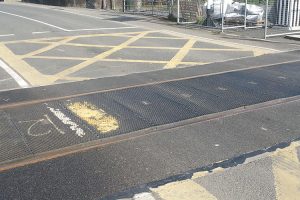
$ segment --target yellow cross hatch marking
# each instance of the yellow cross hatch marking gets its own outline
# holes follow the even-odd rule
[[[182,61],[191,50],[196,51],[217,51],[221,52],[230,51],[244,51],[253,52],[255,56],[271,52],[263,48],[254,49],[244,45],[234,44],[227,42],[216,40],[209,40],[202,38],[184,35],[176,33],[166,33],[170,36],[163,37],[146,35],[149,33],[162,32],[160,31],[136,31],[134,32],[110,33],[89,34],[85,35],[33,39],[13,41],[9,41],[0,43],[0,51],[2,59],[8,64],[18,73],[24,77],[31,85],[46,85],[51,84],[58,80],[84,80],[89,78],[87,77],[79,78],[73,77],[75,78],[70,77],[71,74],[85,68],[98,61],[116,62],[139,63],[162,64],[165,69],[175,68],[179,65],[187,66],[190,65],[200,65],[207,64],[207,62],[196,62]],[[120,58],[112,59],[107,57],[122,49],[130,50],[131,49],[176,50],[178,51],[174,57],[170,60],[144,60]],[[31,58],[52,60],[67,60],[82,61],[81,63],[64,70],[54,75],[46,75],[41,73],[23,60],[25,58]],[[110,49],[94,57],[85,57],[59,56],[42,56],[41,53],[46,53],[51,50],[62,45],[83,47],[108,48]],[[144,39],[159,39],[188,40],[183,47],[151,46],[137,46],[131,45],[136,41],[143,38]],[[80,38],[96,38],[98,37],[119,37],[128,38],[128,40],[118,45],[83,44],[80,42],[72,41]],[[34,44],[42,44],[47,45],[24,55],[16,55],[4,44],[23,44],[21,43]],[[193,48],[193,46],[197,41],[227,46],[223,48]]]
[[[45,47],[29,53],[24,55],[20,56],[21,59],[31,56],[37,55],[50,50],[55,48],[56,47],[60,46],[70,41],[71,41],[77,37],[69,37],[67,38],[66,38],[58,42],[53,43]]]
[[[188,53],[193,46],[197,40],[194,39],[190,39],[177,53],[167,64],[164,68],[166,69],[175,68],[179,63],[180,65],[180,63]]]
[[[63,77],[78,71],[96,62],[101,59],[104,59],[114,53],[124,48],[134,42],[145,36],[147,34],[154,31],[149,31],[141,33],[135,37],[131,38],[118,46],[115,47],[96,56],[79,64],[65,70],[55,75],[57,79],[63,78]]]
[[[0,56],[11,68],[17,72],[24,78],[32,85],[34,86],[45,85],[53,83],[54,79],[53,76],[45,75],[41,73],[14,54],[12,51],[3,44],[0,43]]]

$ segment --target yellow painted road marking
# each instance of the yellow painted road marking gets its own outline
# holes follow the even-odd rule
[[[252,51],[254,55],[254,56],[258,56],[270,53],[273,53],[280,52],[280,51],[273,49],[266,48],[257,46],[245,45],[239,43],[235,43],[221,40],[217,40],[213,39],[205,38],[200,37],[177,32],[165,30],[164,30],[160,32],[162,32],[179,37],[190,39],[194,39],[200,42],[210,43],[213,44],[225,46],[239,49],[245,51]]]
[[[173,37],[169,36],[171,37],[166,37],[152,36],[147,36],[143,38],[148,39],[163,39],[178,40],[185,40],[185,38],[175,37]]]
[[[196,41],[195,39],[190,39],[177,53],[167,64],[164,68],[166,69],[175,68],[184,58],[188,53],[193,46]]]
[[[77,81],[81,81],[86,80],[91,78],[85,77],[71,77],[67,76],[63,78],[65,79],[63,80]]]
[[[70,110],[79,117],[90,125],[94,127],[101,133],[108,133],[112,131],[116,130],[119,128],[119,124],[117,120],[117,119],[112,116],[107,114],[104,110],[97,108],[96,106],[86,102],[80,103],[82,102],[75,102],[77,103],[72,103],[67,106],[69,110]]]
[[[79,60],[84,61],[89,59],[91,58],[85,57],[65,57],[61,56],[63,57],[55,56],[28,56],[27,58],[43,59],[48,59],[52,60],[50,59],[57,60]]]
[[[148,60],[140,60],[124,59],[99,59],[99,61],[103,61],[116,62],[127,62],[131,63],[129,62],[136,63],[147,63],[160,64],[164,64],[168,63],[168,61],[164,61]]]
[[[128,38],[135,37],[133,36],[141,33],[140,31],[138,32],[131,32],[114,33],[96,34],[92,34],[80,35],[72,36],[73,37],[79,38],[94,37],[108,36],[112,37],[116,36],[117,37],[124,37]],[[52,43],[59,42],[60,40],[65,39],[69,38],[71,36],[67,36],[65,37],[55,37],[47,38],[29,39],[24,40],[6,41],[0,43],[7,44],[11,44],[25,42],[37,42],[42,41],[40,42],[47,41],[45,42],[52,40],[59,40],[59,41],[52,41]],[[131,35],[129,36],[127,36],[128,33]]]
[[[216,48],[191,48],[191,50],[200,51],[229,51],[236,52],[247,51],[251,52],[251,50],[241,49],[237,49],[219,48],[220,49]]]
[[[31,56],[32,56],[43,53],[44,52],[48,51],[54,48],[62,45],[70,41],[71,41],[77,37],[73,36],[71,37],[69,37],[59,41],[51,44],[47,46],[37,50],[24,55],[20,56],[21,59]]]
[[[70,46],[87,47],[91,47],[104,48],[113,48],[116,46],[108,45],[99,45],[89,44],[85,44],[75,43],[74,42],[70,43],[64,44]]]
[[[60,79],[68,75],[80,70],[96,62],[100,59],[104,59],[114,53],[122,49],[136,41],[143,37],[147,34],[154,31],[146,31],[148,32],[143,32],[138,35],[135,37],[133,37],[119,45],[113,48],[98,55],[94,57],[79,64],[65,70],[55,75],[58,78],[56,79]]]
[[[159,195],[159,197],[163,199],[164,200],[217,200],[217,198],[206,190],[205,188],[195,182],[191,180],[186,180],[182,181],[174,182],[158,187],[159,188],[151,188],[152,191]]]
[[[288,147],[284,149],[276,151],[273,157],[273,172],[275,180],[275,186],[277,198],[279,200],[296,200],[300,198],[300,162],[297,155],[297,147],[300,148],[300,142],[295,142]]]
[[[54,79],[53,76],[46,75],[42,74],[33,67],[28,64],[17,56],[8,48],[3,44],[0,43],[0,56],[10,67],[21,75],[28,82],[32,85],[34,86],[45,85],[53,83]]]

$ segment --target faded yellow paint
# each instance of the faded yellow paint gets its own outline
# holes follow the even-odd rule
[[[277,198],[279,200],[295,200],[299,199],[300,195],[300,162],[297,155],[296,148],[300,146],[300,142],[293,142],[290,146],[286,148],[281,150],[277,150],[272,157],[273,163],[273,172],[275,180],[275,186]]]
[[[75,102],[77,103],[72,103],[67,106],[69,110],[70,110],[80,118],[86,122],[90,125],[94,127],[101,133],[108,133],[112,131],[116,130],[119,128],[119,124],[116,118],[108,114],[103,110],[96,107],[96,106],[86,102],[80,103],[82,102]]]
[[[219,167],[214,169],[213,170],[212,172],[204,171],[194,173],[191,179],[195,179],[200,178],[206,176],[210,174],[222,172],[224,172],[224,168]]]
[[[206,190],[206,189],[192,180],[184,180],[182,181],[174,182],[161,186],[157,188],[151,188],[151,191],[156,193],[161,198],[164,200],[217,200],[217,198]]]
[[[71,78],[69,75],[89,66],[98,61],[118,62],[139,63],[164,64],[166,68],[174,68],[180,65],[202,65],[208,63],[202,62],[184,62],[183,60],[190,50],[201,51],[253,51],[255,56],[266,53],[266,49],[255,49],[255,51],[251,48],[246,47],[243,45],[231,44],[231,43],[213,40],[205,41],[210,43],[222,45],[229,47],[233,47],[237,49],[226,48],[222,49],[204,48],[193,48],[193,44],[197,41],[204,41],[204,39],[188,36],[179,36],[167,33],[171,36],[163,37],[147,36],[148,33],[157,32],[159,31],[145,31],[141,32],[128,32],[118,33],[96,34],[82,35],[61,37],[45,38],[2,42],[0,49],[1,57],[17,72],[21,75],[32,85],[38,86],[39,85],[46,85],[51,84],[58,80],[64,79],[71,80],[83,80],[86,78]],[[153,49],[178,50],[177,54],[170,60],[163,61],[155,60],[144,60],[122,59],[109,59],[106,57],[122,49]],[[64,70],[54,75],[44,75],[24,61],[24,58],[54,59],[76,60],[83,61],[83,62]],[[86,47],[111,48],[110,49],[92,58],[82,57],[48,56],[37,55],[62,45]],[[180,40],[184,39],[189,41],[181,48],[175,47],[162,47],[140,46],[132,46],[130,45],[141,38],[158,39],[169,39]],[[129,39],[117,46],[106,45],[84,44],[70,42],[73,40],[80,38],[103,37],[101,36],[118,37],[124,37]],[[44,44],[48,45],[25,55],[16,55],[4,45],[13,43],[17,44],[25,43],[40,44]]]
[[[41,48],[37,50],[24,55],[20,56],[21,59],[31,56],[37,55],[45,52],[50,50],[54,48],[62,45],[66,43],[75,39],[77,37],[73,36],[71,37],[69,37],[61,40],[57,42],[52,43],[45,47]]]
[[[280,51],[274,49],[270,49],[262,47],[251,46],[249,45],[245,45],[238,43],[229,42],[221,40],[211,39],[199,37],[197,36],[189,35],[182,33],[164,30],[162,31],[164,33],[179,37],[190,39],[194,39],[198,41],[203,42],[219,45],[235,48],[244,51],[252,51],[254,56],[258,56],[266,54],[280,52]]]
[[[63,77],[78,71],[94,63],[100,59],[104,59],[114,53],[122,49],[136,41],[143,37],[147,34],[154,31],[145,31],[147,32],[143,32],[136,36],[131,38],[128,40],[119,45],[100,54],[94,57],[79,64],[65,70],[57,74],[56,75],[57,79],[63,78]]]
[[[64,76],[64,80],[77,81],[81,81],[86,80],[91,78],[83,77],[70,77],[66,76],[65,78]]]
[[[167,64],[164,68],[166,69],[175,68],[177,65],[181,63],[181,62],[188,53],[195,43],[197,41],[194,39],[190,39],[177,53]]]
[[[35,58],[44,59],[48,59],[52,60],[50,59],[57,60],[80,60],[84,61],[89,59],[91,58],[83,57],[68,57],[60,56],[62,57],[58,56],[29,56],[26,58]]]
[[[6,47],[6,45],[0,43],[0,57],[14,70],[24,78],[28,82],[32,85],[35,86],[46,85],[54,82],[54,77],[49,75],[46,75],[42,74],[33,67],[28,64],[13,53],[10,49]]]

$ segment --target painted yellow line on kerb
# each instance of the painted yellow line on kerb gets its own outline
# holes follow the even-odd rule
[[[108,114],[103,110],[99,108],[98,108],[94,105],[86,102],[80,103],[82,102],[76,102],[74,103],[70,103],[67,107],[67,108],[87,123],[92,126],[96,129],[101,133],[105,134],[118,129],[119,128],[119,124],[116,118]]]
[[[151,191],[156,193],[161,199],[166,200],[216,200],[218,199],[203,187],[192,180],[188,179],[189,180],[185,180],[176,182],[169,183],[165,185],[161,186],[157,188],[150,188]]]
[[[179,63],[180,65],[180,63],[188,53],[193,46],[197,40],[194,39],[190,39],[177,53],[167,64],[164,68],[166,69],[175,68]]]
[[[297,148],[300,148],[300,141],[291,144],[289,147],[282,149],[276,151],[272,158],[273,162],[273,172],[275,181],[275,185],[276,195],[278,200],[298,200],[300,197],[300,162],[298,158],[297,152]]]

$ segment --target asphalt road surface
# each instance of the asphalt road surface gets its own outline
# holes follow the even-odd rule
[[[300,58],[297,44],[247,41],[211,36],[170,26],[166,23],[158,24],[139,16],[124,15],[112,12],[22,4],[6,4],[0,3],[0,200],[17,199],[121,199],[158,200],[189,199],[297,199],[300,194],[300,122]]]

